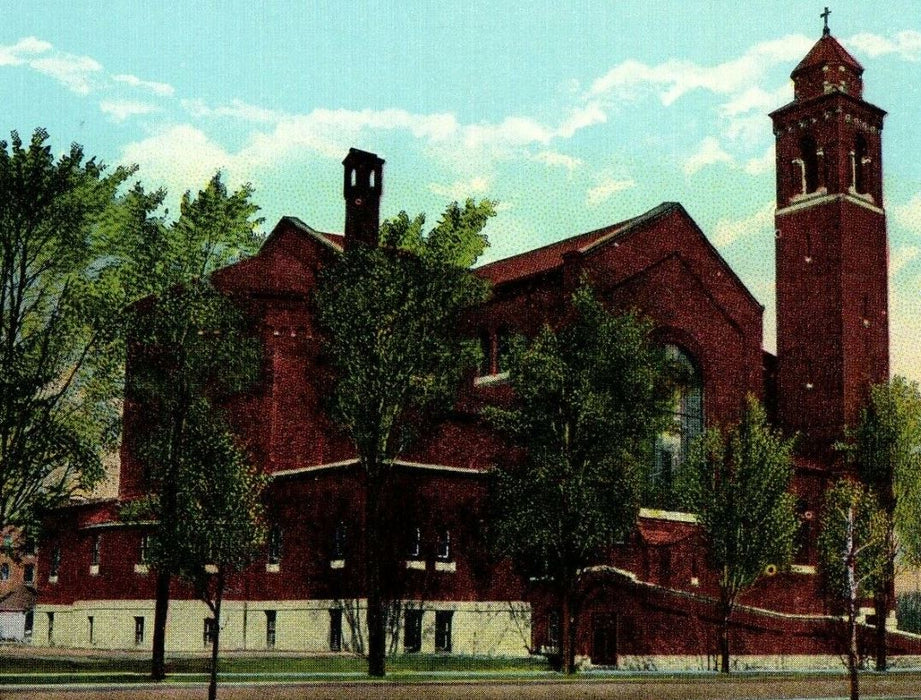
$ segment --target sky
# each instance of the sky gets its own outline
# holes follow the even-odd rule
[[[491,0],[389,2],[365,1],[174,0],[170,3],[0,1],[0,137],[44,127],[60,152],[74,142],[108,165],[137,164],[137,177],[147,188],[166,187],[173,212],[183,191],[198,191],[218,169],[232,187],[251,182],[268,233],[282,215],[294,215],[320,231],[342,231],[341,161],[351,146],[373,151],[385,159],[383,214],[427,212],[431,224],[450,201],[486,197],[500,202],[487,231],[491,244],[485,262],[636,216],[664,201],[680,201],[765,308],[765,348],[774,349],[774,153],[769,112],[792,100],[791,71],[821,35],[824,3],[810,0],[535,2]],[[831,33],[864,65],[864,98],[886,110],[883,162],[890,243],[891,370],[921,381],[921,38],[921,0],[839,0],[829,5]]]

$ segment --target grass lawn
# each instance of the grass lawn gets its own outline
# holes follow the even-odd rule
[[[150,667],[149,657],[92,655],[4,656],[0,648],[0,684],[27,683],[146,682]],[[327,679],[361,677],[368,671],[365,658],[348,656],[287,656],[257,655],[253,656],[229,656],[220,660],[219,670],[222,676],[236,680],[308,680],[312,677]],[[549,673],[548,663],[542,658],[498,658],[439,655],[396,655],[388,658],[387,670],[390,677],[436,678],[445,675],[461,675],[472,672],[478,675],[527,676]],[[175,680],[200,681],[209,673],[209,659],[204,657],[176,657],[167,660],[167,674]]]

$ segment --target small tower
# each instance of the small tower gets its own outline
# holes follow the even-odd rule
[[[854,425],[871,385],[888,379],[887,256],[886,216],[883,206],[881,135],[885,111],[863,100],[862,67],[831,35],[826,24],[823,35],[792,73],[795,100],[771,114],[776,142],[776,272],[778,359],[778,419],[789,434],[800,433],[799,451],[806,456],[829,459],[833,442],[842,438],[845,425]]]
[[[382,192],[382,171],[385,161],[373,153],[351,148],[343,162],[344,170],[343,193],[346,202],[345,233],[346,246],[359,242],[373,246],[378,244],[380,217],[380,200]]]

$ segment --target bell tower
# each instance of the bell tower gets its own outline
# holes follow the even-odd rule
[[[380,203],[383,187],[382,172],[385,161],[375,154],[351,147],[343,163],[344,168],[343,193],[346,205],[345,228],[344,232],[346,247],[358,242],[373,246],[378,245],[380,210]]]
[[[823,35],[793,71],[794,100],[771,114],[776,142],[776,198],[775,229],[778,367],[777,373],[778,415],[781,426],[789,433],[799,433],[798,451],[806,457],[829,458],[833,443],[842,437],[845,425],[854,425],[870,385],[888,380],[887,240],[882,181],[881,144],[884,111],[863,100],[862,67],[829,32],[826,11]]]

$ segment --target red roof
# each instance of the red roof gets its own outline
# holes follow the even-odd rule
[[[799,74],[812,68],[828,65],[844,65],[849,67],[859,75],[864,71],[863,67],[850,53],[846,51],[836,39],[830,35],[825,35],[818,41],[792,72],[791,77],[795,77]]]
[[[593,231],[582,234],[482,266],[476,269],[476,273],[493,283],[498,284],[539,274],[561,266],[566,254],[576,252],[585,252],[596,244],[601,244],[603,240],[623,235],[638,225],[668,213],[680,206],[674,203],[666,202],[639,216]]]
[[[341,249],[344,249],[345,237],[343,234],[321,232],[322,236]]]

